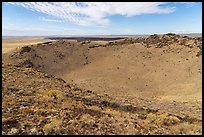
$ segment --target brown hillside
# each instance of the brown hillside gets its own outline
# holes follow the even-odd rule
[[[6,122],[11,118],[20,115],[21,121],[24,116],[20,110],[15,110],[15,106],[22,107],[19,103],[28,99],[33,99],[35,103],[31,105],[34,108],[28,110],[35,114],[30,121],[31,125],[25,132],[18,128],[19,121],[14,127],[6,127],[9,123],[4,123],[4,133],[12,134],[12,128],[17,129],[19,134],[25,134],[36,128],[35,133],[41,134],[45,134],[49,131],[43,131],[46,121],[43,125],[36,126],[36,121],[40,120],[34,109],[45,111],[54,109],[57,113],[51,112],[44,117],[53,115],[64,122],[63,126],[63,131],[55,131],[59,134],[194,134],[201,133],[200,128],[202,121],[202,70],[202,38],[194,38],[172,34],[158,35],[155,34],[147,37],[134,37],[111,41],[87,41],[65,40],[52,41],[39,44],[29,45],[8,53],[3,54],[3,86],[5,89],[3,96],[3,104],[4,102],[3,111],[8,115],[3,115]],[[48,105],[43,106],[41,93],[54,89],[64,92],[63,96],[69,93],[68,97],[63,97],[63,102],[61,102],[54,97],[54,99],[46,98]],[[63,103],[69,100],[72,100],[71,107],[67,106],[70,113],[68,117],[63,114],[69,111],[63,109]],[[71,83],[77,86],[76,93],[73,87],[65,85]],[[13,104],[8,104],[12,99],[17,98],[17,102]],[[74,125],[65,123],[74,118]],[[151,116],[156,117],[156,122],[151,122]],[[157,123],[162,119],[167,119],[162,123]],[[87,98],[91,104],[90,107],[87,103]],[[101,105],[108,107],[102,110]],[[20,95],[24,93],[33,95]],[[139,122],[139,127],[134,123]],[[7,110],[11,106],[11,111]],[[168,119],[171,119],[170,125]],[[180,128],[184,128],[182,132]],[[78,124],[80,128],[76,127]],[[112,121],[109,121],[111,117]]]

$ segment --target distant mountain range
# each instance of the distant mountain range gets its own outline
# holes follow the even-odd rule
[[[199,37],[202,37],[202,33],[190,33],[188,34],[178,34],[184,36]]]

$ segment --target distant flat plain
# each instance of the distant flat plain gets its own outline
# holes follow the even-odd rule
[[[73,40],[86,40],[86,38],[90,38],[90,40],[97,38],[101,39],[102,38],[106,39],[109,38],[110,38],[110,41],[113,38],[131,37],[145,36],[149,36],[147,35],[94,35],[96,36],[92,35],[83,36],[77,35],[79,36],[2,36],[2,53],[6,53],[11,51],[17,48],[19,48],[23,46],[28,45],[34,44],[41,43],[49,41],[53,41],[61,39],[72,39],[73,37]],[[190,34],[181,34],[179,35],[185,36],[198,37],[202,37],[202,33],[192,33]]]
[[[48,39],[47,39],[43,37],[7,37],[5,38],[6,37],[2,38],[2,53],[6,53],[11,51],[17,48],[27,45],[40,43],[50,41],[52,40]]]

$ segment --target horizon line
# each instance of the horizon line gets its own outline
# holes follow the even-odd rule
[[[166,34],[171,33],[179,35],[188,34],[202,34],[202,32],[198,32],[186,33],[177,33],[169,32],[167,33],[159,33],[145,34],[107,34],[93,35],[54,35],[56,34],[50,35],[2,35],[2,37],[36,37],[51,36],[136,36],[145,35],[149,35],[158,34],[158,35],[162,34]]]

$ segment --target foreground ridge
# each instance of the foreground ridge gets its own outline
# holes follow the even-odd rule
[[[130,105],[121,104],[120,102],[113,102],[107,97],[98,95],[89,90],[80,89],[70,83],[66,83],[62,79],[51,76],[47,74],[31,68],[23,68],[3,63],[2,62],[3,74],[3,82],[2,91],[3,97],[2,108],[3,114],[2,118],[3,134],[201,134],[201,126],[202,120],[192,116],[185,116],[181,117],[174,114],[163,112],[159,110],[153,110],[145,108],[140,108]]]

